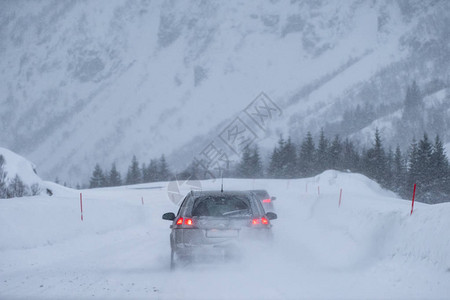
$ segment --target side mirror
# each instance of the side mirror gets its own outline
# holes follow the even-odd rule
[[[269,220],[272,220],[277,219],[277,214],[272,212],[267,212],[266,215]]]
[[[272,196],[271,199],[273,201],[277,199],[275,196]]]
[[[163,214],[162,219],[167,220],[173,221],[175,218],[176,217],[174,213],[170,212]]]

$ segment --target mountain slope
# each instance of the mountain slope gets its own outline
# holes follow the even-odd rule
[[[134,153],[142,162],[173,150],[171,160],[181,169],[206,145],[198,145],[192,137],[201,137],[206,144],[262,91],[281,107],[284,116],[273,122],[265,138],[275,139],[278,132],[297,134],[309,130],[314,132],[328,122],[338,121],[344,110],[363,102],[384,103],[400,103],[407,84],[415,79],[422,85],[434,79],[446,81],[449,75],[449,3],[445,1],[349,1],[344,4],[334,1],[276,1],[264,4],[241,1],[227,3],[117,0],[89,2],[76,1],[4,2],[0,14],[0,56],[1,125],[0,140],[3,146],[29,157],[36,162],[44,177],[52,179],[57,177],[73,185],[86,181],[95,163],[109,168],[113,160],[124,171]]]

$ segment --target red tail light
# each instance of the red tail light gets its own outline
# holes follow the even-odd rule
[[[251,225],[255,226],[262,225],[270,225],[270,224],[269,220],[265,217],[261,217],[263,218],[258,218],[252,219],[251,224]]]
[[[271,201],[271,199],[270,198],[262,200],[263,203],[270,203]]]
[[[194,225],[194,222],[192,218],[185,218],[181,217],[176,221],[176,225],[180,226],[184,225],[190,227]]]

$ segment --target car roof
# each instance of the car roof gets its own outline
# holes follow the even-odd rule
[[[251,196],[251,191],[241,191],[237,190],[223,191],[210,190],[212,191],[191,191],[191,195],[198,197],[199,196],[230,196],[234,195],[247,196]]]

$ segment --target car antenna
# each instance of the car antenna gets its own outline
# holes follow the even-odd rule
[[[223,193],[223,172],[221,169],[221,193]]]

